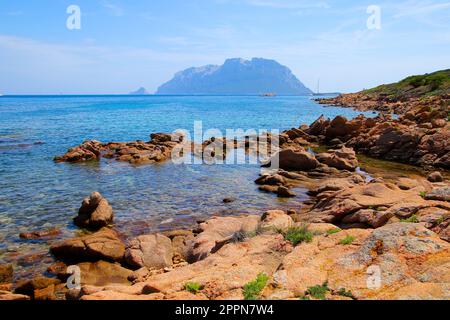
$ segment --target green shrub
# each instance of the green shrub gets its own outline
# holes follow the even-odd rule
[[[302,225],[304,226],[296,227],[292,227],[285,231],[283,234],[286,241],[289,241],[295,246],[301,243],[306,242],[308,243],[312,241],[314,234],[309,230],[307,225]]]
[[[419,193],[419,197],[420,196],[423,198],[425,198],[427,194],[427,192],[423,191]]]
[[[341,229],[335,228],[336,229],[331,229],[327,230],[327,234],[330,235],[338,233],[342,230]]]
[[[346,297],[353,299],[355,299],[355,298],[352,293],[351,291],[348,291],[344,288],[342,288],[338,290],[337,294],[341,296]]]
[[[184,289],[185,287],[185,290],[191,293],[195,294],[201,290],[202,288],[202,287],[199,283],[193,282],[188,282],[190,283],[186,283]]]
[[[445,220],[445,216],[443,216],[439,217],[436,221],[437,226],[438,225],[442,224]]]
[[[399,221],[406,223],[419,223],[419,222],[418,218],[416,214],[413,214],[412,216],[406,219],[402,219]]]
[[[265,273],[260,273],[255,280],[252,281],[243,286],[243,291],[244,299],[247,300],[258,300],[262,291],[266,285],[269,278]]]
[[[348,245],[352,244],[355,239],[353,236],[347,235],[349,236],[347,236],[340,241],[340,244],[344,245]]]
[[[311,296],[316,299],[324,300],[326,294],[329,290],[328,286],[328,282],[326,282],[321,285],[317,285],[312,287],[309,287],[305,293],[306,294]]]

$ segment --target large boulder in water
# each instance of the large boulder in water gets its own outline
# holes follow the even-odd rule
[[[103,227],[107,226],[113,222],[113,210],[106,199],[98,192],[93,192],[90,197],[83,200],[81,208],[79,209],[78,216],[74,218],[74,222],[77,226],[91,229],[98,230]]]
[[[82,144],[78,146],[72,148],[67,151],[67,153],[62,156],[58,156],[54,158],[54,162],[67,162],[71,163],[91,161],[99,160],[101,156],[101,151],[103,148],[103,144],[98,141],[93,140],[91,141],[86,141]]]
[[[274,165],[277,158],[279,162],[279,168],[286,170],[290,170],[307,171],[317,168],[319,164],[314,155],[304,150],[300,149],[285,149],[277,153],[272,159],[271,163]]]

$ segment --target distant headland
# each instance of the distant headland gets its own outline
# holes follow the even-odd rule
[[[140,87],[138,90],[130,92],[129,95],[149,95],[149,93],[144,87]]]

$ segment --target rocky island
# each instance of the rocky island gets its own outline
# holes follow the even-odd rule
[[[260,95],[270,93],[280,95],[307,95],[312,94],[312,91],[304,86],[288,68],[273,60],[258,58],[254,58],[250,60],[236,58],[226,60],[224,64],[220,66],[216,65],[208,65],[196,68],[190,68],[177,73],[172,80],[164,84],[158,89],[156,94],[163,95]]]

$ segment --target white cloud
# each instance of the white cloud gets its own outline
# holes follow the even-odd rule
[[[11,12],[7,12],[6,15],[11,16],[19,16],[23,15],[23,11],[9,11]]]
[[[247,3],[254,6],[268,7],[284,9],[297,9],[316,8],[320,8],[325,9],[330,7],[328,3],[323,1],[305,0],[246,0]]]
[[[107,1],[103,1],[102,4],[102,6],[108,10],[113,16],[115,16],[119,17],[124,15],[124,9],[120,6],[114,3]]]
[[[399,4],[397,7],[397,12],[394,16],[394,18],[398,18],[414,16],[422,16],[433,13],[437,11],[441,11],[443,10],[450,9],[450,2],[441,3],[437,3],[428,1],[409,1]]]
[[[75,44],[57,44],[25,38],[0,34],[0,74],[8,74],[10,77],[0,77],[0,86],[3,92],[14,94],[50,94],[60,92],[70,94],[125,93],[136,87],[144,86],[150,90],[155,90],[162,83],[170,79],[175,72],[193,65],[201,65],[209,61],[220,61],[222,57],[213,53],[196,50],[189,52],[177,50],[155,50],[148,48],[140,48],[120,46],[111,47],[96,45],[89,41]]]
[[[317,8],[326,9],[330,8],[329,4],[325,1],[309,0],[216,0],[216,3],[222,4],[233,3],[241,3],[246,4],[252,6],[262,7],[266,7],[280,9],[304,9]]]

